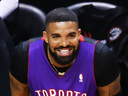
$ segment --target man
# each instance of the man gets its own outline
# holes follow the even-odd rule
[[[68,95],[75,96],[96,96],[97,92],[101,96],[121,96],[120,79],[120,73],[116,61],[108,47],[99,42],[89,38],[85,37],[85,43],[83,38],[81,34],[81,30],[79,29],[77,16],[72,11],[62,7],[63,8],[58,8],[54,9],[47,14],[45,28],[46,31],[43,32],[43,38],[34,41],[33,39],[23,42],[16,47],[13,55],[12,62],[10,70],[10,83],[12,96],[30,96],[30,92],[32,96],[70,96]]]

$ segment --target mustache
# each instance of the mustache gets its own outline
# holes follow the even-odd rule
[[[71,45],[67,45],[66,47],[60,46],[59,46],[55,48],[54,49],[54,50],[66,48],[75,48],[75,46]]]

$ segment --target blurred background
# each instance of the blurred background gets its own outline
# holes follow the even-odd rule
[[[61,6],[65,7],[76,3],[85,2],[103,2],[115,4],[119,6],[127,7],[128,9],[128,4],[127,0],[20,0],[20,2],[34,5],[35,6],[36,6],[41,9],[45,12],[47,13],[48,12],[54,8],[59,7],[63,7]]]

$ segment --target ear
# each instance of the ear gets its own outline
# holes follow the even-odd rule
[[[82,29],[78,29],[78,36],[80,40],[81,30]]]
[[[46,43],[48,43],[48,36],[46,31],[43,31],[43,36]]]

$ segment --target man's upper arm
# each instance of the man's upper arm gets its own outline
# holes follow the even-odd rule
[[[117,94],[121,91],[120,80],[120,75],[115,79],[117,80],[115,80],[111,83],[107,85],[102,87],[98,87],[98,92],[99,96],[113,96]],[[119,94],[119,96],[120,96],[120,95]]]
[[[94,62],[94,68],[96,81],[98,88],[98,92],[100,96],[113,96],[119,93],[121,89],[120,84],[120,72],[117,60],[116,59],[112,52],[107,46],[100,43],[98,43],[96,47],[95,57],[97,57],[94,60],[95,64]]]
[[[12,96],[30,96],[27,94],[31,94],[30,93],[29,89],[28,91],[29,87],[28,89],[27,74],[27,69],[28,65],[27,62],[28,54],[27,56],[28,51],[28,44],[23,47],[23,43],[20,43],[20,44],[16,46],[12,55],[11,62],[10,70],[9,72],[10,80],[11,92]],[[26,48],[27,50],[23,50]]]
[[[28,87],[28,84],[24,84],[20,82],[15,78],[13,76],[9,71],[10,81],[11,95],[12,96],[30,96],[30,91]]]

